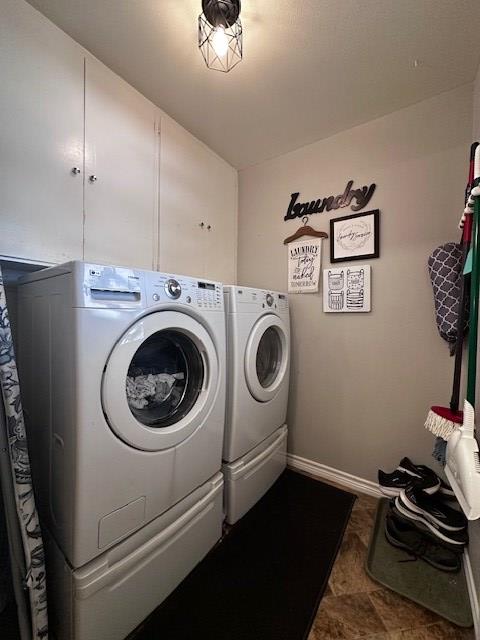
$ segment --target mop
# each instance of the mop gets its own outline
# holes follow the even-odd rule
[[[471,257],[471,281],[470,324],[468,348],[468,373],[466,398],[464,402],[464,418],[462,426],[454,431],[447,444],[446,466],[445,471],[448,479],[465,514],[470,521],[480,518],[480,464],[479,449],[475,433],[475,414],[474,410],[476,385],[478,314],[480,274],[479,236],[480,204],[480,147],[477,147],[475,154],[475,183],[468,203],[474,205]]]
[[[442,440],[437,440],[433,456],[444,464],[444,452],[445,446],[443,441],[447,441],[450,437],[463,423],[463,412],[459,410],[459,399],[463,350],[465,319],[468,294],[467,275],[465,272],[462,278],[456,334],[454,372],[452,393],[449,407],[435,406],[431,407],[424,426]],[[469,204],[471,191],[473,187],[475,170],[474,165],[476,149],[480,143],[476,142],[471,145],[470,156],[469,175],[465,198],[465,209],[462,217],[461,226],[463,230],[461,243],[462,247],[462,269],[466,264],[471,241],[472,223],[472,211]]]

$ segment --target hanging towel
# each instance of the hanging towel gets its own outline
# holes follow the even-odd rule
[[[428,258],[428,268],[433,289],[437,327],[441,336],[449,345],[451,354],[454,353],[457,334],[457,326],[460,307],[462,276],[462,246],[456,243],[450,242],[436,248]],[[468,314],[466,314],[466,321],[462,331],[466,332],[468,328]],[[469,303],[467,299],[467,309]]]
[[[46,640],[48,636],[46,577],[43,545],[39,520],[34,497],[19,382],[2,272],[0,266],[0,383],[6,419],[8,446],[17,512],[21,530],[25,558],[26,570],[25,582],[29,592],[31,614],[32,636],[34,640]]]

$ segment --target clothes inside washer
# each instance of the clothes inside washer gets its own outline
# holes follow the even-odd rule
[[[174,386],[177,380],[184,380],[184,372],[180,372],[173,374],[162,373],[134,376],[127,376],[126,385],[127,400],[130,408],[143,409],[151,403],[163,403],[174,391]]]

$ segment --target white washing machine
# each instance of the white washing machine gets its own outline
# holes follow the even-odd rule
[[[226,519],[231,525],[245,514],[270,487],[286,466],[287,425],[286,420],[289,384],[290,354],[290,330],[288,298],[286,294],[238,286],[225,286],[224,290],[227,334],[227,399],[225,433],[223,454],[224,466]]]
[[[63,609],[57,627],[59,637],[74,640],[123,638],[157,606],[220,538],[222,522],[222,487],[221,466],[225,403],[225,325],[222,287],[220,283],[133,269],[74,262],[27,275],[19,286],[20,371],[33,468],[42,519],[47,531],[48,564],[53,590],[58,589],[57,609]]]

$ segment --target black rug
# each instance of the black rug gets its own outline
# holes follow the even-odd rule
[[[135,640],[151,640],[155,638],[168,640],[306,640],[334,563],[354,501],[356,496],[297,473],[287,470],[252,510],[237,523],[223,539],[135,633]]]

